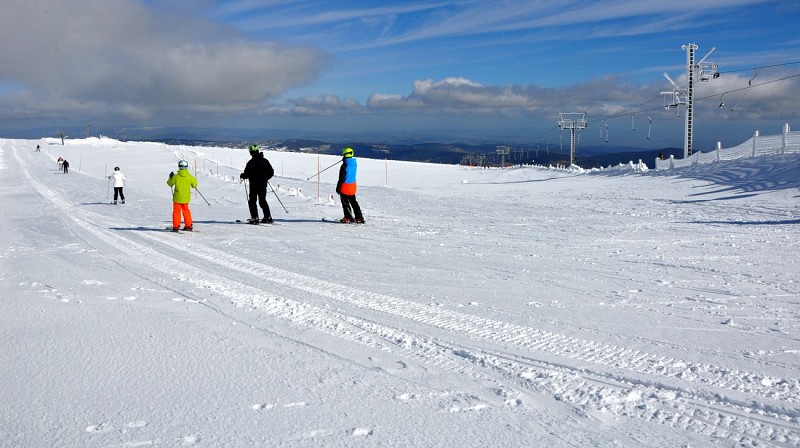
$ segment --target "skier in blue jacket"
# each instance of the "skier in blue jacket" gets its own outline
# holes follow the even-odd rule
[[[339,222],[346,223],[365,223],[360,207],[356,199],[357,184],[356,182],[357,162],[354,157],[354,150],[348,147],[343,150],[343,157],[342,164],[339,171],[339,178],[337,184],[336,191],[340,196],[342,204],[344,216]]]

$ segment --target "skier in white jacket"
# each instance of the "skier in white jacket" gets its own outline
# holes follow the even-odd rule
[[[125,197],[123,192],[124,182],[126,178],[122,172],[121,172],[119,167],[115,167],[113,174],[108,178],[113,179],[114,189],[114,204],[117,204],[118,198],[121,199],[122,204],[125,204]]]

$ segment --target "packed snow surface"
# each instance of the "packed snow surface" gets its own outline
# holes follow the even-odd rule
[[[330,223],[343,215],[334,190],[338,167],[313,175],[338,161],[337,157],[267,151],[276,173],[268,199],[276,224],[253,226],[235,223],[248,217],[245,185],[237,178],[248,158],[247,150],[182,146],[92,138],[83,140],[0,140],[0,337],[0,446],[130,447],[137,446],[378,446],[383,447],[800,446],[800,212],[800,156],[761,157],[671,170],[581,172],[534,167],[491,169],[358,159],[359,198],[366,225]],[[167,177],[181,159],[187,159],[200,184],[191,204],[196,232],[170,233],[172,203]],[[126,176],[126,204],[113,205],[109,175],[117,165]],[[69,175],[57,169],[59,155],[71,162]]]

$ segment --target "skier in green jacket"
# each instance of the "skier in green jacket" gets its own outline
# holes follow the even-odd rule
[[[197,188],[198,184],[197,180],[188,170],[188,162],[182,159],[178,164],[179,169],[177,174],[170,172],[167,183],[170,187],[174,187],[173,194],[173,209],[172,218],[173,224],[172,229],[175,233],[180,230],[181,216],[183,214],[184,230],[189,231],[193,230],[192,216],[189,207],[191,196],[191,188]]]

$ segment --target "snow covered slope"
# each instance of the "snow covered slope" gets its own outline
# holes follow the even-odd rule
[[[237,177],[247,159],[246,150],[182,147],[102,139],[60,140],[0,140],[0,264],[0,333],[4,342],[0,355],[0,446],[556,446],[797,446],[800,442],[800,282],[795,263],[800,257],[799,156],[758,158],[645,174],[583,174],[537,168],[496,170],[359,159],[359,198],[367,225],[344,225],[320,220],[342,216],[338,200],[331,201],[337,169],[323,172],[320,184],[306,179],[338,158],[294,153],[266,153],[277,173],[268,200],[277,225],[249,226],[233,222],[248,217],[245,189]],[[197,232],[178,234],[164,231],[171,218],[171,194],[165,180],[184,157],[197,172],[200,193],[191,204]],[[127,175],[126,205],[111,205],[107,176],[116,165]],[[57,171],[59,155],[70,161],[72,173]]]

